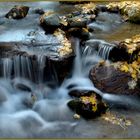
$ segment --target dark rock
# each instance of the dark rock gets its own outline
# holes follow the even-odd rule
[[[102,102],[100,97],[98,95],[94,94],[94,97],[93,95],[89,97],[85,96],[81,97],[82,98],[72,100],[68,102],[68,107],[74,111],[76,111],[74,112],[82,116],[86,119],[91,119],[101,115],[103,112],[104,114],[107,108],[107,105],[106,107],[105,103]]]
[[[137,59],[138,57],[138,56],[140,49],[140,35],[135,35],[137,36],[133,36],[132,38],[125,39],[125,40],[118,43],[117,42],[115,46],[110,52],[109,59],[113,61],[126,61],[130,63]]]
[[[68,35],[71,36],[77,37],[83,40],[87,40],[89,37],[90,36],[89,33],[88,29],[84,28],[80,29],[82,28],[70,28],[68,31]]]
[[[25,85],[21,83],[17,83],[15,86],[14,84],[15,88],[16,88],[22,91],[32,92],[30,91],[32,91],[31,88],[26,85]]]
[[[37,9],[35,9],[34,12],[36,14],[43,15],[45,13],[43,9],[39,8]]]
[[[74,90],[70,92],[69,91],[69,95],[73,97],[77,97],[86,96],[90,96],[95,92],[91,91],[86,91],[88,90],[82,91],[78,90]]]
[[[58,15],[53,14],[49,15],[46,16],[45,14],[41,16],[40,20],[40,24],[47,33],[53,33],[56,29],[61,27],[61,21]]]
[[[97,5],[97,11],[102,12],[107,12],[108,10],[106,6],[104,5]]]
[[[132,79],[131,75],[127,72],[120,71],[119,69],[116,69],[112,66],[106,66],[105,64],[101,64],[92,68],[90,72],[89,76],[91,80],[98,89],[104,92],[112,94],[127,95],[139,95],[140,93],[140,87],[139,89],[137,85],[134,89],[129,88],[128,82],[132,81]]]
[[[82,27],[80,28],[85,27],[86,27],[87,23],[87,20],[83,18],[75,17],[71,18],[69,18],[68,21],[68,26],[71,27]]]
[[[62,58],[53,59],[55,58],[48,57],[46,63],[46,68],[45,72],[46,70],[45,74],[48,75],[52,76],[51,77],[51,79],[53,79],[59,83],[63,83],[61,82],[65,79],[64,78],[68,76],[71,70],[72,64],[73,66],[73,61],[75,56],[74,54],[70,54]],[[49,66],[49,70],[48,68]]]
[[[16,6],[10,10],[5,16],[5,17],[11,19],[9,18],[17,19],[21,19],[25,17],[26,17],[27,13],[28,15],[29,7],[25,6]]]

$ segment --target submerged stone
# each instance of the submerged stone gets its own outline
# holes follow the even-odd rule
[[[104,102],[103,103],[101,99],[98,95],[94,94],[90,95],[92,96],[83,96],[77,99],[72,100],[68,102],[68,104],[69,108],[76,112],[76,113],[80,115],[86,119],[92,119],[96,117],[101,115],[103,112],[104,114],[107,108],[106,104]]]
[[[10,10],[5,16],[5,17],[11,19],[9,18],[16,19],[21,19],[25,17],[26,17],[27,13],[28,15],[29,7],[27,6],[16,6]]]

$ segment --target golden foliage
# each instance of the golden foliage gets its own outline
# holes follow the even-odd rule
[[[119,62],[111,64],[115,67],[115,68],[127,73],[130,73],[131,76],[136,82],[140,74],[140,57],[138,57],[138,59],[134,61],[130,64],[129,64],[126,62]]]
[[[66,38],[65,33],[65,32],[60,29],[58,29],[54,32],[54,36],[58,37],[57,38],[61,43],[62,47],[58,48],[57,52],[58,52],[60,56],[64,56],[69,54],[72,53],[72,49],[70,41]]]
[[[85,4],[80,4],[76,5],[77,8],[81,8],[82,9],[82,13],[89,13],[91,10],[94,11],[96,7],[96,5],[92,2]]]
[[[108,112],[105,113],[107,114],[102,115],[102,119],[104,119],[104,120],[113,124],[118,125],[125,129],[128,128],[126,127],[132,125],[132,122],[124,117],[119,117],[116,115],[115,115],[108,111]]]
[[[97,100],[95,95],[93,95],[89,96],[90,97],[86,96],[80,97],[81,101],[85,104],[91,104],[92,106],[92,111],[95,112],[97,111]]]
[[[122,15],[124,15],[125,18],[133,22],[138,21],[136,20],[140,20],[140,2],[138,1],[124,1],[120,2],[113,2],[112,4],[112,2],[107,5],[107,8],[110,10],[117,8],[119,9]]]
[[[126,48],[128,52],[128,53],[132,54],[135,50],[140,49],[140,34],[138,35],[137,35],[131,38],[127,39],[126,39],[122,42]]]

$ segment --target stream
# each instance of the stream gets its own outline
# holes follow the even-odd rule
[[[44,77],[44,70],[45,66],[44,59],[46,53],[50,54],[54,52],[52,51],[48,53],[47,48],[53,47],[48,44],[57,44],[58,42],[52,35],[45,35],[43,30],[39,25],[39,19],[40,15],[34,14],[33,11],[36,8],[42,8],[46,11],[52,10],[61,15],[69,13],[76,10],[72,5],[62,5],[58,2],[1,2],[0,7],[0,42],[18,42],[29,43],[31,40],[37,43],[47,42],[46,48],[38,47],[28,47],[24,46],[17,49],[27,52],[28,54],[37,56],[36,72],[34,69],[31,60],[26,57],[16,56],[12,59],[8,57],[0,59],[1,70],[0,71],[1,78],[0,79],[0,138],[140,138],[139,128],[140,130],[140,106],[138,100],[123,96],[111,95],[107,93],[103,93],[94,86],[88,77],[90,69],[104,58],[108,61],[108,57],[111,47],[113,41],[120,41],[140,33],[140,25],[124,22],[118,14],[103,12],[99,14],[96,21],[88,25],[89,27],[94,29],[94,33],[92,34],[88,43],[93,45],[100,42],[101,49],[96,53],[92,52],[92,50],[88,49],[88,44],[82,54],[80,52],[80,40],[76,38],[72,38],[74,41],[74,47],[76,54],[70,75],[64,79],[60,86],[57,82],[57,76],[51,77],[54,80],[53,83],[47,81]],[[133,124],[124,129],[118,125],[114,125],[105,121],[100,117],[90,120],[86,120],[81,117],[79,120],[75,120],[72,115],[76,114],[70,110],[67,105],[68,101],[72,98],[68,94],[72,89],[87,90],[93,90],[98,94],[106,101],[111,103],[110,111],[118,115],[124,116],[130,119]],[[26,5],[30,7],[27,17],[20,20],[10,20],[3,17],[14,5]],[[116,102],[119,103],[129,104],[130,109],[115,107]],[[30,34],[35,33],[39,30],[39,34],[28,35]],[[108,49],[107,45],[111,45],[110,49]],[[51,50],[56,50],[57,46],[55,47]],[[107,73],[111,74],[110,71]]]

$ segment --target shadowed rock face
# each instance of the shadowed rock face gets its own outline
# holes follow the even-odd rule
[[[123,95],[139,95],[140,91],[140,89],[137,85],[134,89],[130,89],[129,84],[128,86],[128,82],[132,80],[132,78],[130,74],[126,72],[123,72],[118,69],[116,69],[112,66],[100,65],[96,65],[98,66],[93,67],[90,72],[89,76],[91,80],[97,88],[104,92],[111,93],[109,94],[113,93]]]
[[[27,13],[28,15],[29,7],[25,6],[16,6],[10,10],[5,16],[7,18],[12,19],[10,18],[17,19],[21,19],[25,17],[26,17]]]

